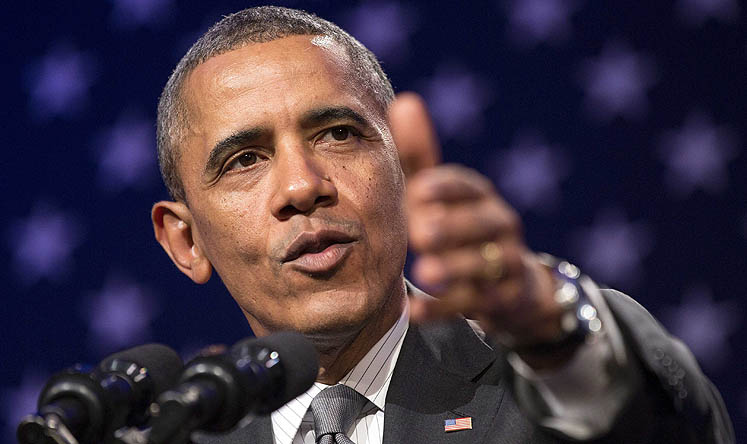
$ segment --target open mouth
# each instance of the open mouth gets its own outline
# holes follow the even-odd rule
[[[301,272],[313,274],[328,273],[336,269],[346,258],[355,243],[355,239],[344,233],[336,231],[322,231],[314,233],[302,232],[291,244],[287,250],[282,262]]]

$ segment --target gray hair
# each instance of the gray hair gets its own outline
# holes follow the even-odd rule
[[[180,156],[178,146],[183,140],[184,126],[188,119],[187,107],[182,96],[183,85],[187,77],[196,67],[210,58],[253,43],[263,43],[294,35],[314,35],[327,37],[344,47],[351,62],[353,80],[371,95],[377,105],[386,110],[394,96],[391,84],[374,55],[358,41],[335,24],[304,11],[278,7],[265,6],[246,9],[227,16],[211,27],[184,55],[169,78],[159,99],[157,123],[157,139],[159,164],[162,177],[173,200],[186,202],[186,194],[177,167]]]

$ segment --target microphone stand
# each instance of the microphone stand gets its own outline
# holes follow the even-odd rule
[[[38,444],[80,444],[75,437],[55,413],[51,413],[43,416],[35,415],[29,415],[22,420],[23,427],[19,432],[19,442]],[[117,444],[148,444],[150,432],[150,428],[143,430],[136,427],[124,427],[114,432],[113,438],[107,439],[106,443]]]
[[[28,415],[22,420],[23,428],[19,428],[18,433],[19,442],[25,442],[37,444],[79,444],[77,440],[64,423],[59,416],[53,413],[50,413],[43,416],[35,415]]]

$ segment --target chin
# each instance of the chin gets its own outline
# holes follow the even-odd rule
[[[321,333],[328,332],[340,332],[360,329],[368,322],[378,309],[377,304],[365,297],[352,294],[346,294],[339,297],[314,301],[299,309],[303,311],[300,328],[310,333],[317,332]]]
[[[346,293],[331,298],[327,297],[310,301],[302,307],[297,309],[301,312],[295,323],[295,328],[315,343],[337,342],[333,339],[344,340],[348,338],[354,338],[376,315],[382,304],[368,298],[363,295]],[[329,296],[328,292],[325,296]]]
[[[260,309],[257,305],[257,301],[252,301],[252,306],[243,310],[251,325],[266,334],[279,331],[291,330],[300,332],[315,344],[318,349],[330,346],[336,346],[354,340],[364,328],[384,314],[392,296],[399,293],[396,288],[372,287],[366,283],[354,282],[345,287],[330,288],[330,285],[316,285],[306,283],[306,288],[288,292],[290,296],[276,298]],[[403,285],[400,278],[397,285]]]

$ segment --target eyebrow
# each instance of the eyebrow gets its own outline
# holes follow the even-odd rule
[[[263,127],[253,127],[236,132],[218,142],[210,152],[204,169],[204,173],[208,173],[216,170],[220,168],[223,162],[224,158],[228,156],[235,148],[253,143],[267,134],[268,130]]]
[[[363,126],[371,127],[370,122],[359,113],[346,106],[330,106],[308,110],[301,118],[300,125],[306,128],[320,126],[341,120],[352,120]]]
[[[224,159],[234,151],[237,147],[248,145],[267,135],[270,131],[265,127],[253,127],[236,132],[218,142],[211,150],[205,165],[204,175],[220,169]],[[302,115],[299,123],[302,128],[311,128],[321,126],[342,120],[351,120],[359,124],[368,128],[372,127],[368,120],[359,113],[346,106],[330,106],[312,109]]]

